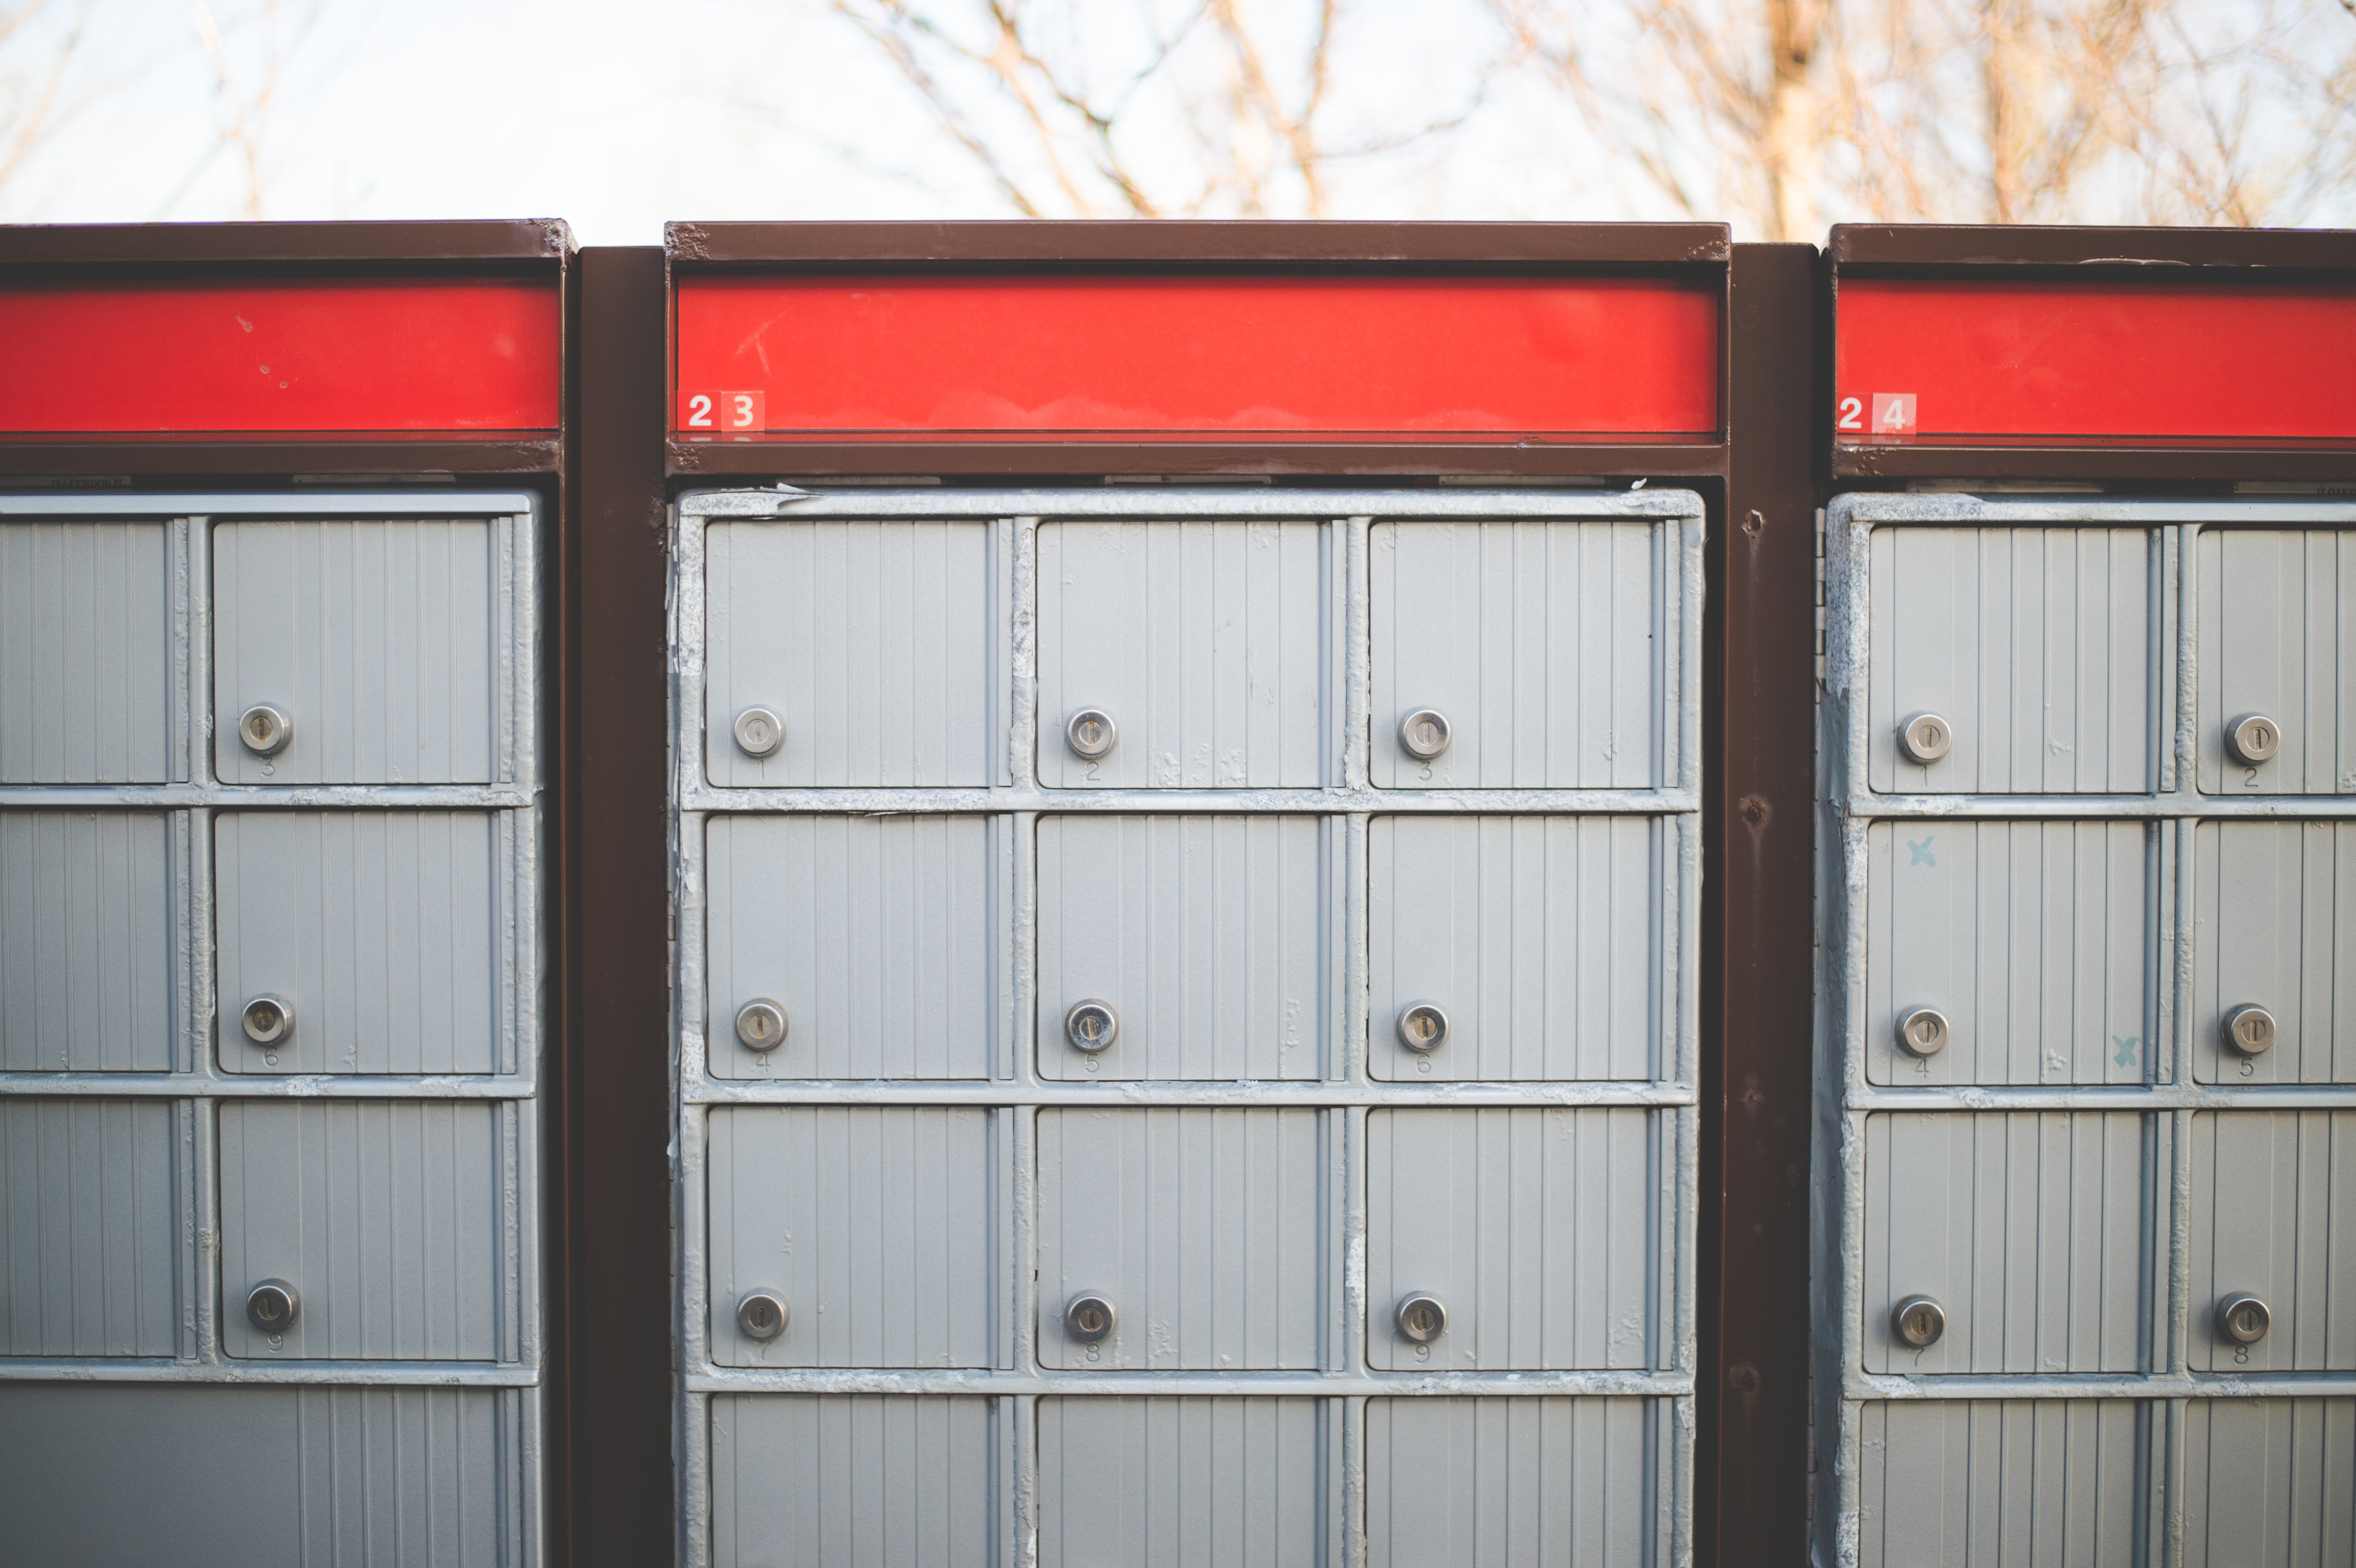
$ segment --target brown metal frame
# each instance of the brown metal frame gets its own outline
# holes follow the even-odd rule
[[[1697,1562],[1776,1568],[1803,1558],[1806,1511],[1807,1199],[1812,999],[1810,975],[1816,409],[1822,399],[1820,282],[1813,246],[1735,246],[1713,225],[1127,223],[672,224],[665,251],[589,249],[582,256],[576,800],[578,1085],[567,1166],[576,1188],[572,1249],[573,1562],[622,1566],[669,1562],[675,1543],[670,1469],[665,797],[665,506],[678,489],[722,477],[911,475],[982,481],[1018,475],[1085,483],[1120,474],[1239,474],[1425,482],[1457,474],[1588,476],[1691,484],[1708,505],[1709,604],[1705,664],[1704,1155]],[[1445,444],[1124,443],[679,443],[669,440],[669,283],[683,271],[1142,271],[1173,269],[1271,272],[1717,273],[1723,281],[1720,439],[1704,443],[1569,443],[1531,451]]]
[[[566,1173],[578,1144],[573,1136],[579,985],[578,658],[578,547],[572,508],[575,486],[563,427],[534,439],[412,439],[0,440],[0,472],[12,488],[120,479],[129,491],[176,487],[273,489],[314,476],[360,485],[427,478],[498,478],[541,495],[548,598],[544,723],[552,856],[547,912],[551,955],[544,1061],[539,1083],[545,1127],[542,1208],[549,1240],[545,1382],[549,1558],[568,1562],[571,1375],[576,1363],[567,1286],[574,1275],[578,1221]],[[560,220],[0,226],[0,285],[39,280],[534,275],[553,276],[560,297],[561,418],[571,421],[579,395],[574,370],[579,322],[570,229]]]
[[[2356,230],[2320,230],[2003,226],[1838,225],[1830,233],[1826,332],[1837,334],[1839,283],[1845,278],[2194,284],[2220,287],[2320,282],[2356,285]],[[2138,489],[2215,488],[2237,481],[2356,483],[2356,450],[2344,443],[2037,443],[1912,444],[1839,442],[1826,414],[1818,449],[1829,452],[1829,480],[1838,489],[1890,488],[1913,480],[2019,479],[2109,482]],[[1828,385],[1818,399],[1829,408]]]
[[[0,226],[0,285],[48,279],[459,275],[555,275],[562,297],[570,282],[571,234],[562,220]],[[157,482],[283,481],[293,475],[349,476],[440,475],[487,477],[556,474],[563,462],[560,433],[519,439],[510,432],[487,440],[382,438],[144,440],[123,438],[0,440],[0,476],[79,478],[129,475]]]

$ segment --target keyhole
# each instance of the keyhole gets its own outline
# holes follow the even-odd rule
[[[1916,1340],[1925,1340],[1930,1337],[1933,1326],[1928,1312],[1919,1310],[1910,1317],[1908,1325],[1909,1336]]]
[[[1080,727],[1080,738],[1086,745],[1092,748],[1101,743],[1102,734],[1102,726],[1092,719],[1083,722]]]
[[[755,1013],[748,1021],[748,1031],[757,1040],[766,1040],[769,1032],[768,1022],[766,1015]]]
[[[1428,752],[1437,746],[1438,735],[1436,727],[1427,720],[1417,727],[1417,740],[1419,747]]]
[[[267,724],[259,715],[249,717],[248,725],[248,732],[252,740],[257,746],[266,742],[268,736]]]
[[[1412,1332],[1419,1336],[1430,1337],[1436,1328],[1434,1314],[1427,1307],[1419,1307],[1409,1312],[1409,1326]]]
[[[1083,1333],[1100,1334],[1106,1327],[1103,1312],[1092,1306],[1085,1306],[1076,1315],[1078,1327]]]
[[[776,1317],[773,1308],[765,1301],[756,1301],[749,1306],[747,1313],[748,1322],[746,1326],[756,1333],[765,1332],[775,1327]]]

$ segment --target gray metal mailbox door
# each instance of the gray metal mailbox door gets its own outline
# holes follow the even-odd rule
[[[187,604],[173,587],[174,566],[186,564],[187,527],[152,519],[91,519],[59,507],[51,517],[29,508],[0,525],[0,784],[129,784],[186,779],[186,688],[176,688],[172,647]]]
[[[1977,1559],[2168,1565],[2341,1562],[2356,1545],[2356,963],[2348,702],[2356,507],[2339,499],[1912,494],[1837,496],[1826,510],[1816,1240],[1817,1557],[1826,1568]]]
[[[518,591],[507,531],[480,517],[256,521],[219,524],[214,529],[214,760],[221,781],[246,784],[333,783],[422,784],[483,782],[504,776],[516,697],[500,677],[513,635],[511,594]]]
[[[1161,1564],[1411,1568],[1466,1561],[1690,1568],[1698,1104],[1701,501],[1679,491],[1113,486],[1004,492],[948,486],[690,492],[675,511],[673,587],[680,1511],[686,1567]]]
[[[0,1560],[49,1563],[445,1563],[535,1568],[543,1559],[539,1074],[546,973],[540,783],[538,497],[421,485],[398,493],[0,493]]]

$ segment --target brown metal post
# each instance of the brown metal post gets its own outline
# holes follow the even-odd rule
[[[1804,1561],[1808,1481],[1809,1243],[1815,561],[1815,250],[1804,244],[1736,245],[1730,278],[1727,523],[1712,540],[1705,744],[1704,1040],[1702,1096],[1703,1140],[1697,1561],[1727,1568],[1783,1568]]]
[[[569,1320],[563,1371],[571,1427],[570,1471],[562,1488],[573,1564],[649,1568],[674,1561],[669,1132],[667,842],[663,253],[653,248],[594,248],[581,252],[577,616],[573,620],[576,751],[565,760],[571,773],[579,965],[569,1118]]]

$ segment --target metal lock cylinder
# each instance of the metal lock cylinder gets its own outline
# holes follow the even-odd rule
[[[781,1295],[766,1289],[757,1289],[745,1294],[737,1304],[735,1317],[738,1329],[745,1338],[764,1342],[778,1339],[787,1327],[790,1307]]]
[[[1401,747],[1409,756],[1420,762],[1429,762],[1441,755],[1449,747],[1451,738],[1451,727],[1444,714],[1433,709],[1420,709],[1408,713],[1402,720],[1398,731]]]
[[[281,1043],[290,1037],[294,1028],[294,1010],[289,1003],[274,996],[263,995],[253,997],[246,1003],[240,1015],[241,1028],[249,1040],[258,1045],[270,1046]]]
[[[1403,1008],[1398,1018],[1397,1029],[1400,1043],[1409,1050],[1424,1053],[1435,1051],[1446,1042],[1451,1028],[1445,1010],[1435,1003],[1417,1000]]]
[[[1919,765],[1933,764],[1949,755],[1954,739],[1952,726],[1940,714],[1925,712],[1912,716],[1902,723],[1899,735],[1900,749],[1908,761]]]
[[[286,1332],[295,1320],[300,1309],[299,1294],[292,1285],[278,1279],[265,1279],[252,1287],[246,1300],[246,1311],[249,1320],[255,1328],[266,1334],[277,1335]]]
[[[755,706],[745,709],[734,720],[733,733],[738,747],[747,755],[755,759],[766,759],[780,751],[785,736],[785,727],[781,719],[772,710],[765,707]]]
[[[2276,1041],[2277,1024],[2267,1008],[2254,1005],[2246,1005],[2233,1009],[2224,1019],[2223,1035],[2226,1049],[2244,1057],[2254,1057],[2270,1050]]]
[[[772,999],[762,997],[750,1000],[739,1009],[734,1021],[734,1030],[740,1043],[749,1050],[758,1052],[772,1051],[784,1043],[787,1033],[787,1019],[780,1005]]]
[[[237,729],[240,741],[249,752],[260,756],[271,756],[282,752],[291,740],[292,721],[283,711],[269,704],[257,704],[245,710],[239,720]]]
[[[1096,997],[1076,1001],[1067,1011],[1064,1022],[1065,1037],[1074,1049],[1091,1055],[1104,1051],[1115,1043],[1119,1030],[1119,1016],[1110,1004]]]
[[[1066,730],[1067,744],[1074,754],[1084,760],[1094,761],[1103,758],[1114,749],[1118,736],[1117,725],[1109,714],[1099,709],[1083,708],[1070,714]]]
[[[1944,1310],[1936,1300],[1925,1295],[1915,1295],[1901,1300],[1893,1310],[1891,1323],[1896,1337],[1911,1348],[1920,1349],[1934,1345],[1943,1336],[1947,1323]]]
[[[2238,718],[2229,725],[2226,735],[2226,748],[2234,763],[2240,765],[2254,767],[2271,761],[2278,754],[2282,739],[2281,728],[2266,715],[2252,714]]]
[[[2271,1327],[2271,1312],[2262,1299],[2249,1293],[2233,1292],[2221,1298],[2216,1307],[2216,1328],[2221,1338],[2230,1343],[2247,1346],[2258,1342],[2265,1337]]]
[[[1101,1342],[1112,1335],[1116,1323],[1116,1314],[1112,1304],[1103,1295],[1092,1291],[1076,1294],[1068,1301],[1063,1318],[1068,1337],[1078,1342],[1091,1344]]]
[[[1951,1028],[1944,1015],[1934,1009],[1922,1007],[1907,1012],[1899,1020],[1897,1034],[1899,1047],[1907,1053],[1917,1058],[1926,1058],[1941,1052],[1950,1041]]]
[[[1395,1321],[1398,1333],[1408,1341],[1420,1345],[1433,1342],[1446,1332],[1448,1315],[1444,1305],[1436,1296],[1421,1293],[1412,1293],[1402,1298],[1395,1311]]]

